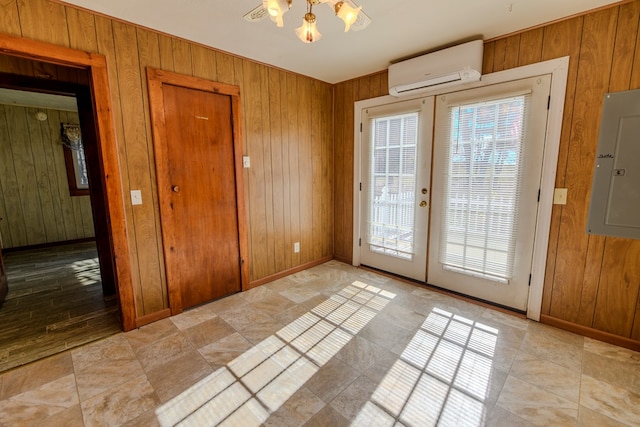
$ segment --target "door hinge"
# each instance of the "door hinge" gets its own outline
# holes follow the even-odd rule
[[[360,124],[360,130],[361,134],[363,130],[363,126],[361,122]]]
[[[361,247],[361,238],[359,238],[359,247]]]
[[[362,183],[360,183],[359,186],[360,191],[362,191]]]
[[[530,273],[529,278],[528,285],[530,288],[532,276]]]
[[[539,188],[537,199],[538,203],[540,201],[541,191]]]
[[[551,109],[550,108],[550,100],[551,98],[549,94],[548,99],[547,110]]]

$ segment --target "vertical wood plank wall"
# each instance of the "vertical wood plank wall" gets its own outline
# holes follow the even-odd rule
[[[60,132],[60,123],[78,123],[78,113],[70,112],[5,105],[0,105],[0,219],[0,233],[3,249],[94,237],[94,229],[89,196],[70,196]],[[48,117],[46,121],[38,121],[35,116],[38,111],[44,111]]]
[[[640,241],[585,234],[585,229],[603,97],[605,93],[640,88],[640,1],[634,1],[485,43],[483,70],[484,74],[564,56],[571,56],[556,180],[556,187],[568,188],[568,200],[565,206],[555,205],[553,211],[545,281],[542,313],[558,319],[640,341]],[[336,258],[351,262],[353,157],[353,101],[387,94],[387,87],[377,84],[385,79],[386,73],[343,82],[336,86],[335,171],[335,232],[334,249]]]
[[[0,32],[103,54],[107,59],[122,178],[137,317],[147,315],[168,307],[164,269],[153,147],[151,137],[145,68],[149,66],[237,85],[241,92],[244,142],[244,154],[251,156],[251,168],[245,171],[245,189],[250,242],[251,281],[255,281],[333,255],[333,138],[332,86],[310,78],[283,71],[201,46],[47,0],[5,0],[0,3]],[[34,74],[27,61],[0,58],[0,71],[12,70]],[[128,194],[133,189],[142,190],[143,205],[132,206]],[[293,254],[293,242],[301,242],[300,253]]]

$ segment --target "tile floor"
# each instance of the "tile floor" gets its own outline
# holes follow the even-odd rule
[[[640,354],[488,309],[333,261],[249,291],[220,300],[127,333],[121,333],[0,375],[0,425],[94,426],[221,425],[250,426],[482,426],[601,426],[640,425]]]

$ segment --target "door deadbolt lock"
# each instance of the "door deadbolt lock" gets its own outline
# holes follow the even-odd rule
[[[421,207],[425,207],[427,206],[427,202],[425,201],[421,201],[419,206]]]
[[[422,191],[421,189],[422,194],[427,194],[428,190],[426,188],[422,188]]]

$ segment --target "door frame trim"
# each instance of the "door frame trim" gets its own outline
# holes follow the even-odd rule
[[[147,66],[146,71],[156,169],[160,166],[167,169],[168,159],[164,158],[164,152],[158,148],[162,141],[166,141],[162,86],[165,84],[230,96],[231,100],[234,162],[236,193],[236,201],[240,258],[239,262],[241,277],[241,291],[250,289],[249,279],[250,275],[248,252],[248,237],[246,217],[244,186],[241,115],[240,90],[239,86],[232,85],[162,70]],[[162,188],[169,189],[171,184],[166,173],[156,170],[156,176],[159,196],[164,255],[166,260],[170,250],[164,241],[165,233],[172,234],[173,230],[162,222],[162,213],[171,209],[168,199],[162,195]],[[171,281],[167,273],[167,285],[171,315],[176,315],[183,311],[181,291],[179,284]]]
[[[77,50],[52,44],[4,34],[0,34],[0,50],[2,54],[65,66],[89,70],[90,74],[89,84],[93,100],[93,110],[99,154],[101,159],[101,173],[108,213],[111,250],[114,256],[115,272],[121,312],[123,330],[127,331],[136,328],[135,304],[127,233],[118,152],[118,143],[116,138],[108,77],[107,61],[104,55]]]
[[[540,320],[552,211],[559,150],[569,65],[569,56],[563,57],[489,74],[483,75],[480,81],[465,84],[452,88],[436,89],[411,97],[399,98],[390,95],[354,102],[354,141],[353,220],[352,265],[360,266],[359,232],[360,228],[360,194],[359,185],[361,181],[360,161],[362,109],[399,102],[411,99],[438,95],[548,74],[551,74],[551,96],[548,113],[539,203],[533,254],[531,280],[527,305],[527,317],[536,321]]]

